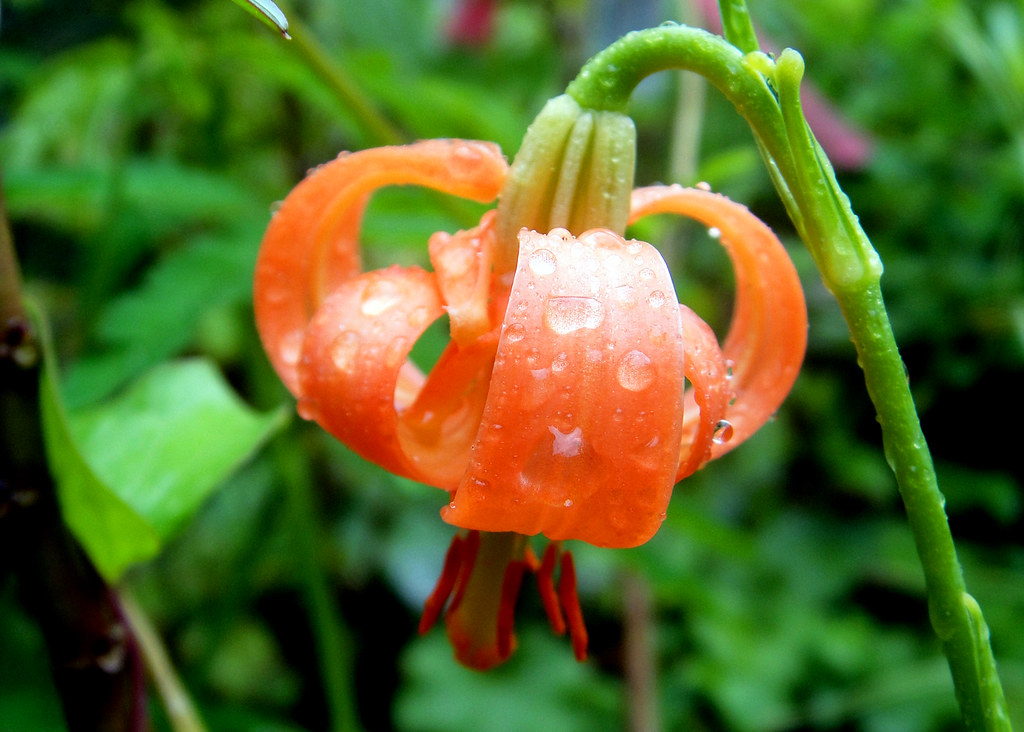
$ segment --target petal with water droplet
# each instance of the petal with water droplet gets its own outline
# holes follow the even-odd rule
[[[678,464],[684,384],[682,326],[678,308],[638,298],[624,305],[622,291],[674,293],[668,270],[658,251],[648,244],[628,243],[610,231],[588,232],[580,237],[586,245],[561,231],[545,235],[524,231],[520,236],[520,255],[480,427],[466,473],[455,494],[454,506],[444,510],[445,521],[467,528],[545,535],[553,539],[576,538],[601,546],[635,546],[650,538],[663,520]],[[554,259],[553,266],[536,267],[536,251],[547,251]],[[619,259],[615,267],[606,266],[611,258]]]
[[[405,146],[382,147],[343,155],[315,170],[288,195],[273,215],[261,245],[255,273],[254,302],[257,324],[263,344],[276,371],[292,393],[298,395],[297,364],[288,362],[286,346],[289,333],[304,330],[319,305],[337,286],[357,276],[361,270],[359,236],[362,215],[371,193],[387,185],[418,185],[481,201],[493,201],[503,182],[508,167],[498,147],[490,143],[459,140],[428,140]]]

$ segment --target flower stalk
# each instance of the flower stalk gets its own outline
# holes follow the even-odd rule
[[[976,602],[967,592],[932,463],[881,294],[882,264],[838,183],[831,165],[808,127],[800,103],[799,88],[804,68],[801,56],[788,48],[775,60],[759,52],[744,2],[719,2],[728,41],[691,27],[669,25],[629,34],[590,60],[566,92],[585,107],[623,111],[633,88],[647,75],[670,68],[695,71],[721,90],[750,125],[770,175],[802,240],[812,253],[827,287],[837,298],[852,335],[869,393],[881,424],[885,455],[896,477],[925,576],[932,625],[944,646],[965,723],[970,730],[1008,730],[1010,726],[984,620]]]

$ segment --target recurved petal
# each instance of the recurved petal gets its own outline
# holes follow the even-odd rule
[[[717,432],[722,440],[734,428],[724,420],[732,394],[726,362],[713,331],[697,314],[685,305],[679,305],[682,320],[685,349],[685,376],[692,386],[684,398],[684,428],[681,446],[679,466],[675,480],[681,480],[699,469],[711,456]]]
[[[313,419],[358,454],[396,474],[420,480],[415,454],[409,453],[397,434],[400,411],[407,408],[418,391],[417,372],[407,359],[414,344],[429,324],[442,315],[443,309],[433,274],[418,268],[392,267],[365,273],[336,287],[321,305],[306,330],[297,370],[299,409],[303,416]]]
[[[666,265],[657,250],[642,242],[628,242],[608,230],[592,230],[575,239],[563,229],[544,235],[524,230],[520,235],[520,253],[480,427],[467,471],[443,516],[450,523],[467,528],[532,535],[541,532],[553,539],[580,539],[599,546],[627,547],[641,544],[656,532],[664,517],[678,464],[682,417],[683,349],[680,314]]]
[[[496,144],[461,140],[427,140],[404,146],[383,147],[339,155],[338,159],[317,168],[290,193],[273,215],[262,244],[255,272],[255,309],[258,328],[269,358],[287,387],[298,396],[298,356],[305,326],[326,296],[339,284],[357,276],[361,268],[358,236],[362,215],[370,193],[387,185],[418,185],[481,201],[493,201],[503,182],[508,167]]]
[[[734,264],[736,293],[731,326],[722,350],[732,369],[731,387],[735,397],[725,413],[732,428],[732,437],[712,444],[711,459],[718,457],[744,441],[772,416],[788,394],[797,376],[806,349],[807,317],[802,288],[789,255],[770,229],[744,207],[719,194],[676,186],[657,186],[633,191],[631,223],[644,216],[659,213],[674,213],[692,218],[720,231],[720,240]],[[684,424],[684,442],[697,431],[700,419],[692,394],[687,395],[687,417]]]

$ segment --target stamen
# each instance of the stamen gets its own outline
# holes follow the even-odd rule
[[[572,641],[575,658],[581,662],[586,660],[587,654],[588,636],[585,626],[577,592],[575,567],[571,553],[566,551],[561,557],[561,571],[558,586],[558,597],[566,616],[568,627]]]
[[[540,567],[536,570],[538,589],[542,603],[554,633],[559,635],[564,634],[566,627],[564,618],[556,592],[553,578],[555,567],[558,557],[558,542],[552,542],[546,547]]]
[[[425,634],[432,628],[441,614],[456,582],[467,557],[467,546],[468,540],[455,534],[446,553],[441,574],[434,589],[426,600],[418,629],[419,634]]]
[[[524,572],[528,567],[526,561],[515,561],[509,563],[504,574],[497,620],[497,646],[499,656],[503,659],[508,657],[511,653],[514,641],[514,616],[516,603]]]

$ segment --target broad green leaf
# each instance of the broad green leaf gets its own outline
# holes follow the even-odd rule
[[[45,362],[40,388],[40,400],[46,450],[52,473],[55,479],[64,519],[103,576],[109,580],[115,579],[131,564],[150,558],[157,553],[160,541],[153,527],[99,480],[77,447],[71,433],[58,386],[53,352],[43,325]]]
[[[123,501],[154,528],[161,540],[167,538],[198,509],[213,490],[286,420],[283,410],[261,415],[242,403],[226,384],[214,365],[206,360],[192,359],[159,365],[113,401],[77,413],[72,420],[72,431],[97,473]]]

